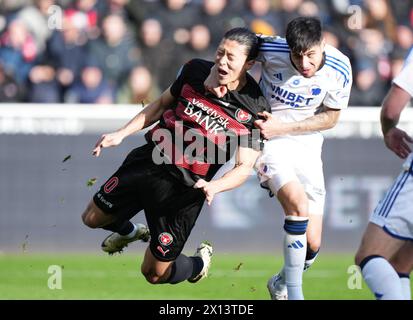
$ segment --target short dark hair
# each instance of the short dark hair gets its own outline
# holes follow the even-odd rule
[[[322,39],[322,30],[321,23],[319,19],[314,17],[298,17],[289,22],[287,26],[286,35],[286,39],[291,51],[295,53],[302,53],[306,51],[315,45],[319,44]]]
[[[225,33],[223,38],[229,40],[235,41],[242,45],[244,45],[247,49],[246,56],[247,54],[247,61],[256,59],[258,55],[259,49],[259,44],[257,36],[253,32],[246,28],[237,27],[229,30]]]

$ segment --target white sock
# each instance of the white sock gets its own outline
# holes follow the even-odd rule
[[[307,240],[305,231],[308,223],[308,218],[292,216],[286,216],[284,228],[286,232],[284,239],[284,276],[287,287],[288,295],[288,300],[303,300],[304,298],[302,290],[302,278],[306,254]]]
[[[367,262],[362,261],[361,266],[362,270],[362,274],[366,282],[370,289],[374,294],[377,300],[404,300],[401,283],[398,275],[395,270],[387,260],[380,256],[372,256],[366,258]]]
[[[137,230],[137,226],[133,223],[132,223],[134,228],[133,229],[129,234],[123,236],[123,237],[128,238],[129,238],[129,239],[134,237],[136,234]]]
[[[303,271],[306,272],[311,266],[315,261],[318,255],[318,250],[317,253],[312,257],[314,258],[308,259],[306,258]],[[278,274],[282,277],[281,278],[280,284],[285,284],[285,276],[284,265],[283,267]],[[308,256],[308,247],[307,249],[307,253],[306,257]]]
[[[398,276],[399,275],[401,285],[403,294],[405,300],[411,300],[411,288],[410,279],[408,274],[400,274],[399,272]]]

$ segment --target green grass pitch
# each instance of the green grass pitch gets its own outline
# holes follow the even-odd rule
[[[109,256],[103,254],[40,254],[22,253],[20,254],[0,254],[0,299],[129,299],[146,300],[150,299],[161,300],[175,299],[182,300],[200,299],[211,300],[217,299],[246,300],[268,300],[269,296],[266,287],[267,280],[282,265],[282,257],[276,258],[270,255],[258,254],[215,254],[208,278],[196,284],[186,282],[175,285],[149,285],[140,273],[141,253]],[[304,292],[306,299],[374,299],[365,283],[360,281],[362,289],[349,289],[348,283],[350,275],[348,271],[349,266],[353,264],[351,255],[335,255],[321,254],[316,262],[304,276]],[[55,275],[47,273],[50,265],[56,265],[62,268],[62,289],[49,289],[48,285],[49,277]]]

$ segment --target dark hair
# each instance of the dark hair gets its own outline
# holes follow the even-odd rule
[[[247,61],[256,59],[258,55],[259,45],[257,36],[253,32],[246,28],[241,28],[239,27],[231,29],[225,33],[223,38],[228,40],[232,40],[237,42],[242,45],[246,46],[247,50],[246,55],[247,53]]]
[[[295,53],[302,53],[306,51],[315,45],[319,44],[322,39],[322,31],[321,24],[320,20],[314,17],[301,17],[294,19],[288,23],[286,33],[286,39],[291,51]]]

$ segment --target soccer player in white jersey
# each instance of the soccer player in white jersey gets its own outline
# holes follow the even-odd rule
[[[285,215],[284,260],[284,267],[279,273],[270,278],[267,285],[272,299],[303,299],[302,284],[303,270],[314,262],[320,247],[325,194],[325,190],[321,156],[323,137],[320,131],[334,127],[339,119],[340,111],[347,107],[352,83],[352,73],[349,59],[337,49],[324,43],[320,21],[316,18],[308,17],[298,17],[287,25],[286,38],[261,36],[260,54],[257,60],[262,62],[261,88],[272,108],[272,113],[264,112],[261,120],[256,121],[256,125],[267,140],[264,150],[257,163],[261,186],[269,188],[278,199],[284,210]],[[225,88],[215,86],[212,73],[204,85],[219,96],[225,92]]]
[[[405,159],[402,171],[375,210],[371,217],[355,259],[357,264],[361,267],[363,277],[377,299],[386,300],[411,300],[411,292],[409,275],[413,268],[413,158],[413,154],[409,145],[413,140],[406,132],[397,127],[401,113],[413,95],[413,53],[411,53],[405,63],[404,67],[401,72],[393,81],[392,87],[383,102],[381,113],[381,124],[386,146],[401,159]]]

